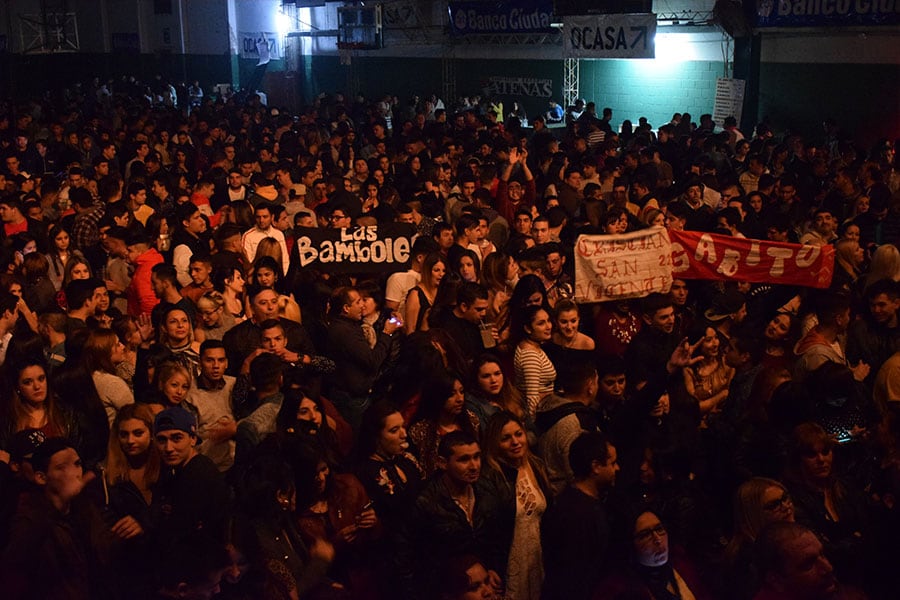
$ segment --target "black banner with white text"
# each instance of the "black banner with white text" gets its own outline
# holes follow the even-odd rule
[[[295,230],[295,249],[299,267],[304,268],[314,268],[333,273],[388,273],[405,270],[409,261],[415,229],[412,225],[401,223],[392,223],[384,225],[341,229],[319,228],[299,228]]]

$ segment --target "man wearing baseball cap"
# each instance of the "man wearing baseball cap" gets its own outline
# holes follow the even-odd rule
[[[230,503],[230,495],[224,480],[211,460],[197,452],[197,423],[195,417],[186,409],[176,406],[164,410],[157,415],[154,424],[154,438],[164,466],[151,505],[151,518],[160,540],[164,546],[186,534],[201,531],[217,540],[223,536]]]

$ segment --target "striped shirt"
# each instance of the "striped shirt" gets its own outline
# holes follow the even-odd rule
[[[533,419],[539,402],[543,397],[552,393],[557,374],[554,366],[544,351],[531,345],[519,344],[515,351],[514,362],[516,387],[520,390],[526,401],[528,415]]]

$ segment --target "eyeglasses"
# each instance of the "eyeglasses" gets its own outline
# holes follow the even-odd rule
[[[784,507],[792,505],[792,499],[788,493],[784,492],[781,497],[770,501],[763,504],[763,508],[765,511],[772,512],[779,509],[784,506]]]
[[[638,531],[634,535],[635,540],[642,543],[650,541],[654,535],[658,536],[659,538],[663,538],[667,536],[667,531],[663,525],[659,522],[656,526]]]
[[[348,218],[346,215],[341,215],[333,214],[328,218],[332,221]]]

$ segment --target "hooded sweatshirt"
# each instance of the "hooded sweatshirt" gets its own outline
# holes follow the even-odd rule
[[[830,342],[821,334],[818,328],[814,328],[795,344],[794,353],[799,357],[795,366],[795,378],[800,380],[826,362],[830,361],[846,365],[846,360],[843,349],[838,341]]]
[[[573,477],[568,458],[570,445],[582,432],[598,430],[598,419],[591,409],[580,402],[571,400],[554,393],[543,398],[539,403],[536,410],[535,424],[540,435],[539,450],[546,464],[548,477],[555,494],[559,494]]]

